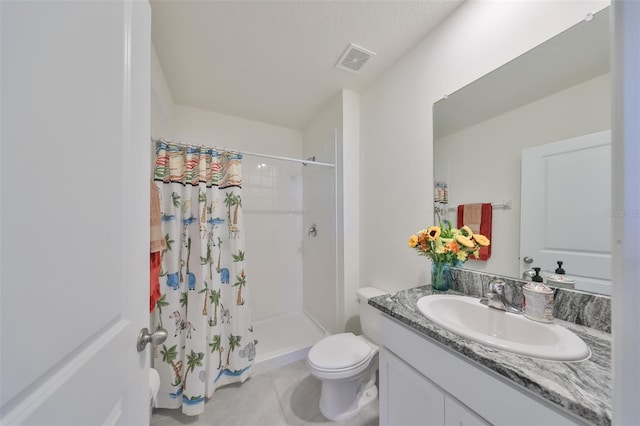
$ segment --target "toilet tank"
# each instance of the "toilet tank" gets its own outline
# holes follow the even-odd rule
[[[379,345],[379,321],[381,312],[367,303],[370,298],[387,294],[387,292],[381,290],[373,287],[363,287],[358,289],[357,294],[359,305],[358,304],[359,313],[363,335],[372,342]]]

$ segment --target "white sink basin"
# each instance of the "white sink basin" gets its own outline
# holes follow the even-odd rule
[[[509,313],[482,305],[479,299],[464,296],[444,295],[430,295],[420,298],[417,302],[418,310],[429,319],[446,329],[457,334],[480,343],[502,350],[535,358],[558,361],[582,361],[588,359],[591,351],[582,339],[569,330],[556,324],[539,323],[528,319],[520,315]]]

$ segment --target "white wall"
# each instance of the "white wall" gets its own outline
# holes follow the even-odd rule
[[[165,78],[163,70],[159,62],[155,49],[152,44],[151,54],[151,139],[157,139],[162,138],[169,139],[173,138],[172,120],[174,103],[172,95]]]
[[[243,207],[246,229],[247,276],[251,278],[249,285],[253,302],[252,310],[254,321],[302,309],[302,256],[301,252],[302,236],[302,164],[245,155],[243,159]],[[302,157],[302,132],[295,130],[176,104],[173,108],[173,128],[175,140],[191,143],[297,158]]]
[[[497,2],[493,1],[471,1],[464,4],[375,83],[361,95],[360,218],[360,280],[391,292],[428,283],[426,261],[407,248],[408,235],[433,223],[432,199],[433,173],[432,107],[434,102],[516,57],[578,22],[589,12],[596,12],[609,4],[605,1],[543,2],[531,1]]]
[[[512,209],[493,209],[492,254],[488,261],[469,260],[464,266],[472,269],[515,277],[519,276],[520,261],[519,254],[521,153],[522,149],[605,130],[611,128],[611,96],[610,73],[571,87],[544,98],[434,141],[434,159],[435,177],[448,181],[450,206],[454,207],[460,204],[479,202],[499,202],[511,200]],[[449,212],[449,220],[456,226],[456,211]]]

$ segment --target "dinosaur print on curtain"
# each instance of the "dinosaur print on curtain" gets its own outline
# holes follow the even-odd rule
[[[170,337],[153,352],[153,366],[160,372],[161,382],[156,408],[181,408],[187,416],[203,413],[205,398],[211,398],[216,388],[229,383],[245,381],[249,376],[255,358],[257,341],[253,339],[250,303],[250,293],[247,288],[248,276],[245,266],[245,251],[242,206],[241,154],[217,151],[211,148],[157,141],[154,180],[161,193],[162,227],[165,240],[160,277],[161,297],[152,316],[152,328],[166,328]]]

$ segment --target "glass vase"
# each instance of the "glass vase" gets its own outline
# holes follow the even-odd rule
[[[432,262],[431,267],[431,281],[432,289],[438,291],[448,291],[451,287],[451,273],[450,268],[453,264],[446,262]]]

